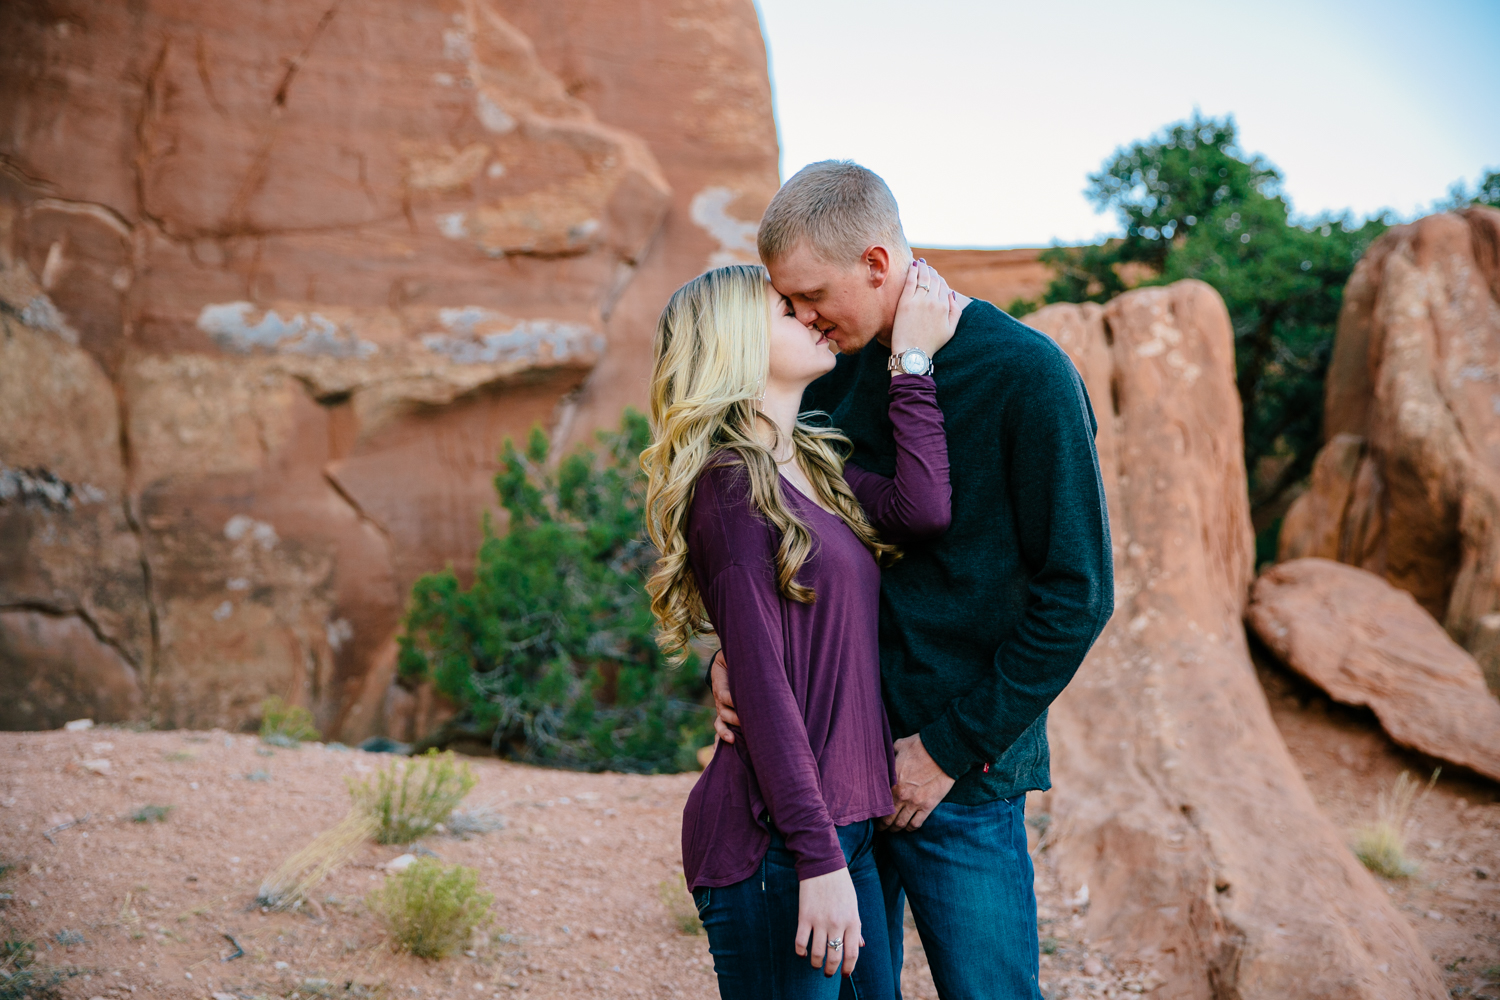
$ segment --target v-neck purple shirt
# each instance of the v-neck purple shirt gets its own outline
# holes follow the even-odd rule
[[[846,867],[835,828],[893,813],[894,754],[882,698],[877,630],[880,574],[874,558],[845,523],[781,480],[784,497],[812,530],[815,544],[797,579],[817,593],[811,606],[783,598],[775,582],[775,556],[780,536],[753,505],[743,465],[729,461],[706,468],[697,481],[687,525],[689,562],[729,666],[729,684],[742,726],[732,747],[721,744],[690,794],[684,813],[682,843],[685,876],[690,889],[731,885],[751,876],[769,846],[767,817],[784,836],[802,881]],[[897,544],[943,534],[950,519],[949,467],[942,416],[932,378],[897,374],[891,380],[889,410],[898,452],[893,480],[847,465],[845,477],[883,539]]]

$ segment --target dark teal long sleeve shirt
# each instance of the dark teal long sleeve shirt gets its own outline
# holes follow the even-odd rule
[[[879,625],[882,689],[894,737],[918,734],[936,763],[957,780],[946,801],[972,805],[1051,786],[1046,709],[1069,682],[1113,611],[1113,569],[1106,503],[1094,441],[1097,425],[1084,385],[1070,359],[1052,340],[979,299],[967,306],[953,338],[934,358],[938,400],[944,415],[951,469],[952,519],[948,532],[936,541],[906,545],[904,558],[882,574]],[[836,368],[807,389],[802,409],[825,411],[854,444],[852,461],[879,475],[892,476],[896,453],[888,408],[888,349],[874,341],[857,356],[841,356]]]

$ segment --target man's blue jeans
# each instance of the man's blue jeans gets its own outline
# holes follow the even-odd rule
[[[800,897],[794,857],[773,827],[771,847],[751,878],[722,888],[702,888],[692,894],[710,943],[721,1000],[888,1000],[895,996],[881,883],[874,859],[874,822],[866,821],[836,828],[857,894],[865,948],[860,951],[852,977],[826,976],[794,951]]]
[[[1025,795],[1012,798],[974,806],[941,803],[916,831],[877,834],[876,855],[885,897],[897,995],[903,959],[903,921],[905,897],[909,897],[914,920],[941,1000],[1040,1000],[1038,942],[1034,874],[1028,850],[1024,819]]]

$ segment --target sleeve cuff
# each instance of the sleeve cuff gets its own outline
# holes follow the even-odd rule
[[[942,770],[956,781],[980,761],[973,753],[956,735],[948,711],[920,732],[923,747]]]
[[[935,378],[930,375],[914,375],[903,372],[896,372],[891,375],[889,391],[893,393],[903,387],[919,391],[935,391]]]
[[[799,881],[803,881],[840,870],[847,867],[847,862],[840,851],[840,856],[836,859],[804,864],[800,862],[797,865],[797,875]]]

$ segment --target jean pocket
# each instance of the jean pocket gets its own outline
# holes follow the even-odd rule
[[[700,920],[702,920],[704,913],[710,904],[711,900],[711,888],[703,888],[697,890],[692,893],[694,903]]]

